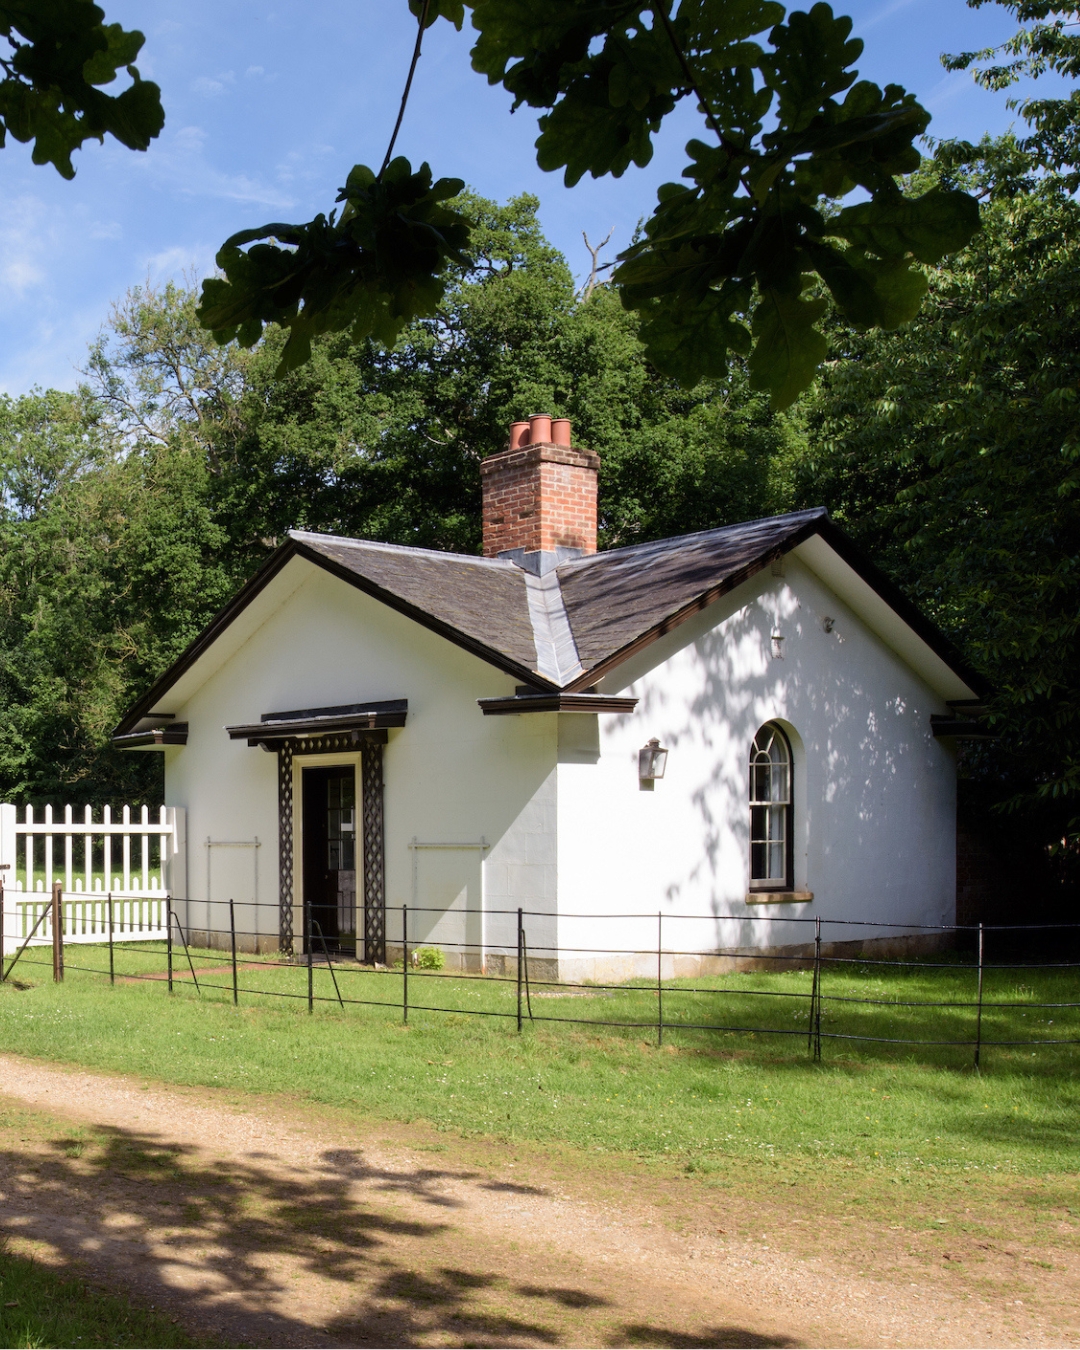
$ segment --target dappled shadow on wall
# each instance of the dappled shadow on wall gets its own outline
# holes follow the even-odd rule
[[[704,746],[707,761],[690,795],[698,821],[697,844],[664,897],[676,911],[682,894],[707,888],[716,922],[714,937],[717,946],[736,947],[807,940],[802,927],[769,917],[726,917],[741,909],[746,890],[745,863],[748,852],[748,756],[755,734],[764,723],[777,719],[794,745],[796,789],[796,848],[809,844],[817,873],[842,864],[832,833],[843,824],[843,854],[850,860],[879,839],[891,787],[913,749],[911,714],[900,697],[877,701],[853,664],[837,661],[815,678],[788,655],[815,617],[790,602],[774,615],[751,604],[683,650],[677,658],[692,682],[689,697],[682,682],[676,698],[654,682],[641,688],[637,715],[670,747],[673,764],[681,747]],[[768,632],[771,622],[787,633],[787,653],[776,656]],[[936,910],[925,921],[941,921]]]

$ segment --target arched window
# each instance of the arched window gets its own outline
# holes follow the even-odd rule
[[[750,889],[766,891],[793,890],[792,863],[792,762],[790,745],[783,731],[776,724],[768,723],[761,728],[754,739],[750,755],[749,789],[751,822],[750,841]]]

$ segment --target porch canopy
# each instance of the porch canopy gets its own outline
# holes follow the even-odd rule
[[[386,743],[387,729],[403,727],[407,721],[407,699],[385,701],[277,712],[263,714],[259,723],[225,727],[231,740],[246,740],[249,746],[260,746],[266,750],[276,750],[288,743],[316,738],[330,737],[347,740],[353,743]]]

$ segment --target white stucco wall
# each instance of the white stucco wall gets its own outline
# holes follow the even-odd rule
[[[513,693],[514,680],[302,559],[294,559],[246,616],[242,643],[230,637],[225,659],[210,655],[184,676],[161,708],[190,723],[188,744],[167,753],[166,801],[188,811],[189,922],[196,929],[206,924],[206,903],[251,892],[251,850],[211,849],[211,897],[207,895],[207,840],[258,840],[259,900],[265,902],[259,931],[276,933],[278,886],[277,756],[228,739],[224,726],[254,722],[267,712],[407,697],[407,727],[391,731],[384,752],[386,871],[389,941],[400,941],[401,905],[431,905],[462,911],[436,927],[433,915],[413,915],[409,939],[479,943],[516,950],[516,918],[490,915],[490,911],[519,906],[552,913],[556,898],[555,817],[555,718],[484,718],[476,699]],[[486,843],[488,850],[409,849],[414,839],[422,843]],[[294,895],[299,904],[301,853],[297,819]],[[297,760],[296,775],[303,763],[354,762],[354,755]],[[227,909],[219,905],[210,916],[211,926],[227,928]],[[480,921],[481,885],[489,916]]]
[[[952,922],[955,904],[955,757],[930,731],[930,715],[949,711],[943,699],[880,639],[798,558],[788,555],[782,577],[763,572],[625,664],[599,686],[603,692],[636,695],[641,702],[632,716],[562,719],[557,787],[560,914],[651,914],[647,921],[560,922],[560,944],[585,948],[615,945],[657,950],[657,913],[662,911],[665,948],[758,947],[810,941],[813,927],[788,921],[795,916],[902,924]],[[789,732],[795,759],[794,885],[815,895],[809,904],[747,905],[749,816],[747,792],[749,748],[760,725],[779,720]],[[665,778],[650,792],[639,789],[636,752],[653,735],[670,750]],[[869,929],[825,925],[825,941],[871,937]],[[772,633],[783,634],[781,659],[772,656]],[[590,738],[583,722],[593,723],[591,755],[580,748]],[[655,955],[640,968],[655,973]]]
[[[538,960],[557,945],[601,952],[624,947],[655,952],[659,911],[665,947],[696,951],[781,945],[809,940],[813,929],[790,922],[806,916],[908,925],[952,921],[955,891],[955,765],[952,751],[930,734],[930,714],[947,712],[946,698],[869,628],[803,560],[789,555],[783,576],[762,573],[623,665],[599,687],[639,698],[635,714],[483,716],[476,699],[513,693],[515,680],[302,559],[295,558],[158,706],[190,724],[188,746],[167,751],[166,802],[187,808],[190,926],[227,928],[226,900],[255,898],[264,903],[259,932],[277,932],[278,870],[277,757],[228,738],[223,729],[277,711],[407,697],[407,727],[390,732],[384,760],[388,939],[399,942],[401,905],[434,907],[448,917],[413,915],[410,940],[480,944],[489,952],[514,952],[516,907],[532,912],[526,923],[530,951]],[[815,893],[812,903],[747,906],[748,842],[747,768],[750,743],[761,724],[776,719],[786,725],[795,755],[795,886]],[[639,790],[636,753],[654,735],[670,750],[666,776],[651,793]],[[294,893],[299,908],[302,852],[297,808]],[[349,754],[296,761],[297,807],[302,763],[356,762]],[[826,940],[869,936],[867,929],[826,930]],[[487,849],[411,849],[420,844],[487,844]],[[207,839],[251,844],[258,837],[261,848],[207,848]],[[772,632],[783,634],[782,659],[772,656]],[[655,957],[642,959],[641,972],[655,972]]]

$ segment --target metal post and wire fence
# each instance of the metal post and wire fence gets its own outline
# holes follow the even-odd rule
[[[924,1047],[967,1052],[967,1062],[982,1070],[988,1050],[1080,1045],[1080,961],[1059,958],[1080,951],[1080,924],[992,926],[889,925],[817,918],[779,920],[786,935],[805,933],[807,940],[780,947],[673,942],[689,926],[722,920],[660,911],[655,916],[655,945],[620,946],[605,935],[632,931],[646,938],[649,917],[641,914],[554,915],[517,909],[485,911],[485,922],[504,943],[467,940],[468,911],[401,905],[400,977],[391,966],[365,963],[305,910],[300,957],[265,953],[276,941],[266,929],[277,917],[277,906],[228,899],[228,927],[199,926],[194,943],[187,919],[190,901],[167,897],[163,933],[147,941],[145,915],[117,919],[111,892],[95,933],[106,937],[107,964],[95,964],[95,944],[78,932],[81,897],[68,897],[58,884],[32,908],[8,906],[0,886],[0,928],[4,933],[0,984],[19,966],[49,965],[32,954],[49,944],[52,980],[59,985],[69,976],[107,975],[111,986],[142,980],[163,981],[172,995],[190,986],[199,997],[223,998],[235,1007],[255,999],[303,1000],[308,1013],[332,1004],[340,1015],[352,1008],[399,1009],[405,1026],[414,1014],[444,1014],[512,1020],[519,1035],[528,1027],[605,1028],[616,1034],[638,1034],[651,1028],[659,1047],[671,1038],[805,1037],[806,1053],[820,1062],[824,1046],[876,1046],[886,1053]],[[990,959],[990,951],[1021,958],[1022,945],[1054,935],[1056,959]],[[428,968],[424,960],[437,931],[437,956],[451,968]],[[895,956],[896,939],[925,946],[922,954]],[[568,1006],[533,1002],[572,998],[583,1000],[570,1015]],[[990,987],[1021,980],[1026,982],[995,996]],[[573,944],[574,924],[587,923],[584,940]],[[186,970],[176,971],[176,943],[182,948]],[[534,953],[528,937],[533,928],[542,938]],[[446,930],[451,919],[459,925],[457,939]],[[740,915],[739,924],[769,921]],[[1033,1035],[1042,1020],[1047,1034]]]

